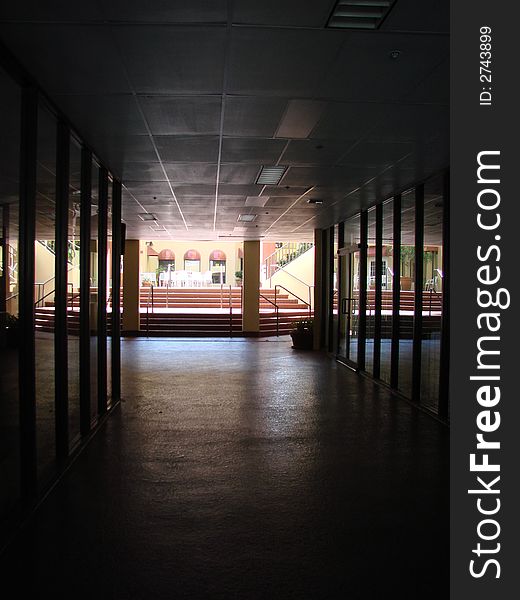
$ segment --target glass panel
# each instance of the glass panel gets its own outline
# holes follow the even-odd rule
[[[358,248],[360,240],[360,218],[358,214],[344,223],[344,247],[347,253],[342,255],[340,261],[341,276],[340,305],[340,322],[339,355],[355,363],[357,361],[358,349],[359,292],[359,263],[360,253]]]
[[[36,366],[35,378],[36,390],[36,413],[38,472],[41,483],[46,480],[53,474],[55,459],[55,421],[54,406],[55,384],[54,345],[55,236],[55,220],[56,126],[56,119],[48,112],[40,106],[38,117],[37,180],[36,209],[35,274],[35,296],[36,310],[35,350]]]
[[[366,324],[365,371],[372,372],[373,368],[374,346],[375,322],[375,293],[376,271],[376,212],[375,207],[368,212],[368,238],[367,261],[367,301]]]
[[[332,242],[333,260],[332,291],[332,314],[331,337],[332,342],[330,348],[333,352],[337,352],[338,342],[338,311],[339,297],[338,282],[339,260],[337,252],[338,252],[338,246],[339,226],[335,225],[333,229],[333,238]]]
[[[226,284],[226,260],[210,260],[210,269],[212,276],[212,283],[217,284]]]
[[[437,412],[439,395],[440,351],[443,283],[442,260],[443,245],[442,234],[443,208],[443,181],[441,176],[425,183],[424,234],[423,291],[423,330],[421,346],[421,404]]]
[[[109,179],[108,188],[108,192],[107,243],[107,304],[107,381],[107,406],[111,407],[112,383],[112,376],[111,372],[112,362],[112,342],[111,335],[112,327],[111,323],[112,319],[112,200],[113,196],[112,181]]]
[[[381,355],[380,378],[390,385],[391,367],[391,350],[393,298],[392,299],[393,288],[394,259],[393,246],[393,216],[394,204],[392,199],[383,204],[383,246],[382,250],[383,260],[382,291],[381,324]]]
[[[415,189],[402,195],[401,216],[401,232],[400,279],[401,288],[400,295],[399,357],[398,389],[407,397],[411,397],[412,391],[412,377],[414,306],[414,281],[415,259]]]
[[[80,393],[79,370],[80,364],[79,355],[80,281],[80,215],[81,163],[81,150],[76,141],[72,139],[70,145],[69,191],[68,214],[68,251],[67,284],[68,301],[67,308],[68,375],[69,413],[69,432],[71,446],[79,440],[80,430]]]
[[[93,160],[92,167],[91,229],[90,252],[90,299],[89,303],[90,307],[90,366],[91,416],[92,422],[96,419],[98,412],[98,392],[97,387],[98,383],[97,372],[98,374],[97,331],[97,320],[98,312],[97,308],[98,296],[98,225],[99,189],[99,169],[97,164]]]
[[[19,450],[18,373],[18,302],[19,282],[18,259],[19,209],[19,152],[20,108],[21,100],[19,88],[0,70],[0,129],[2,133],[2,144],[0,144],[0,333],[0,504],[0,518],[4,518],[14,506],[19,496]]]

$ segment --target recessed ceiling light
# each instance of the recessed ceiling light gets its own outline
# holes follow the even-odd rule
[[[256,183],[260,185],[277,185],[280,181],[284,174],[288,166],[263,166],[258,177]]]
[[[331,28],[364,29],[377,29],[386,17],[394,4],[394,0],[338,0],[330,17],[327,26]]]
[[[237,220],[241,222],[252,222],[257,218],[257,214],[240,214]]]
[[[156,221],[157,219],[156,215],[153,213],[139,213],[138,216],[144,221]]]

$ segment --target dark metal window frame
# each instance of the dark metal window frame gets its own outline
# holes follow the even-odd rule
[[[389,200],[393,200],[393,251],[394,261],[393,270],[390,387],[396,394],[401,395],[398,389],[399,371],[400,299],[400,267],[402,210],[401,193],[396,193],[375,205],[376,211],[376,277],[375,296],[374,349],[372,377],[379,382],[381,368],[382,304],[383,203]],[[421,404],[420,385],[421,387],[423,282],[424,234],[424,189],[426,181],[440,174],[437,173],[427,180],[413,186],[415,193],[415,226],[414,309],[412,364],[412,392],[410,400],[419,405]],[[443,255],[442,263],[443,275],[443,287],[438,409],[437,416],[446,422],[449,418],[449,343],[450,261],[449,186],[449,170],[443,171],[443,226],[442,233]],[[368,268],[367,261],[367,232],[366,211],[360,211],[360,304],[360,312],[358,342],[358,357],[357,370],[364,371],[364,360],[366,341],[366,301],[367,295],[366,284]],[[333,349],[339,362],[344,362],[339,355],[340,319],[338,314],[337,346]],[[344,241],[344,221],[339,226],[339,241],[342,248]],[[341,269],[338,271],[338,289],[341,289],[342,282]],[[332,310],[329,315],[329,331],[332,331],[333,323]],[[328,263],[331,274],[333,270],[333,255]],[[332,255],[333,236],[328,243]],[[332,282],[328,285],[332,301]],[[361,314],[364,302],[365,323]]]
[[[56,224],[56,326],[55,330],[56,394],[55,398],[56,420],[56,469],[52,479],[44,484],[49,487],[67,465],[70,456],[69,439],[67,371],[67,249],[69,177],[68,157],[71,137],[83,140],[81,135],[6,47],[0,41],[0,66],[21,88],[20,130],[19,213],[19,314],[20,321],[19,338],[19,436],[20,458],[20,497],[22,509],[9,527],[14,527],[16,520],[34,509],[39,498],[47,488],[39,488],[37,461],[37,430],[36,407],[35,307],[34,298],[36,222],[37,161],[38,137],[38,112],[41,105],[51,112],[57,123]],[[81,395],[80,399],[81,439],[86,440],[91,432],[90,417],[90,398],[88,393],[90,360],[85,353],[90,344],[89,297],[89,262],[91,182],[87,182],[86,157],[94,158],[91,149],[83,142],[81,183],[82,207],[80,222],[80,353],[82,357],[80,364]],[[116,405],[120,395],[119,340],[117,335],[120,330],[116,323],[116,343],[112,345],[113,387],[117,394],[113,399],[112,407]],[[120,200],[114,206],[114,232],[116,249],[121,242],[120,233],[121,203],[119,181],[115,187]],[[120,315],[118,294],[114,319]],[[104,404],[106,408],[106,378]],[[106,248],[106,222],[104,243]],[[105,344],[105,370],[106,374],[106,348]],[[120,284],[116,274],[116,286]]]

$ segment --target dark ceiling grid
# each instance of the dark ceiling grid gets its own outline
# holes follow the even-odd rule
[[[140,99],[136,92],[132,81],[118,40],[112,34],[112,39],[114,44],[117,49],[122,66],[122,70],[129,86],[136,105],[157,158],[161,170],[167,183],[172,197],[182,219],[186,231],[188,231],[188,226],[176,196],[167,172],[165,168],[154,137],[140,101]],[[173,234],[162,224],[166,233],[173,239]],[[130,194],[141,207],[143,205],[137,200],[133,194]],[[154,222],[159,225],[159,221],[157,220]],[[145,208],[144,212],[148,212]]]
[[[20,0],[18,4],[0,6],[0,34],[76,125],[125,184],[126,214],[140,236],[148,225],[139,221],[138,211],[155,212],[176,237],[200,234],[209,229],[233,232],[238,214],[252,208],[246,197],[258,195],[269,197],[254,226],[243,230],[269,234],[270,239],[287,239],[291,231],[311,236],[310,222],[325,227],[377,196],[388,194],[448,164],[446,103],[448,99],[447,68],[448,1],[435,0],[399,0],[390,17],[377,32],[324,30],[324,26],[335,1],[291,0],[243,0],[239,2],[186,0],[150,0],[144,5],[135,0],[113,0],[109,3],[74,2],[63,10],[32,0]],[[289,165],[280,186],[254,186],[260,165],[277,163]],[[306,113],[320,113],[312,128],[291,129]],[[318,207],[305,203],[310,188],[327,203]],[[402,49],[400,60],[388,66],[388,49]],[[296,108],[296,119],[282,127],[285,112]],[[218,97],[220,107],[218,126],[214,108]],[[136,104],[133,113],[125,98]],[[431,140],[436,129],[442,134]],[[223,57],[223,42],[229,45]],[[152,120],[154,109],[160,118]]]
[[[223,135],[226,104],[227,86],[229,67],[229,57],[231,45],[231,29],[233,10],[233,0],[227,0],[227,12],[226,35],[224,58],[224,64],[222,82],[222,86],[221,107],[219,129],[219,136],[216,179],[215,184],[215,197],[214,204],[213,227],[213,232],[216,232],[217,215],[219,194],[220,175],[222,155]]]

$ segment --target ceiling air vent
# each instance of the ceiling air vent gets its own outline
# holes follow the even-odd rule
[[[260,173],[257,178],[256,183],[262,185],[278,185],[288,166],[262,166]]]
[[[252,222],[257,218],[257,214],[240,214],[237,220],[240,222]]]
[[[396,0],[339,0],[336,5],[329,19],[327,26],[331,28],[360,29],[377,29],[386,17],[394,4]]]

